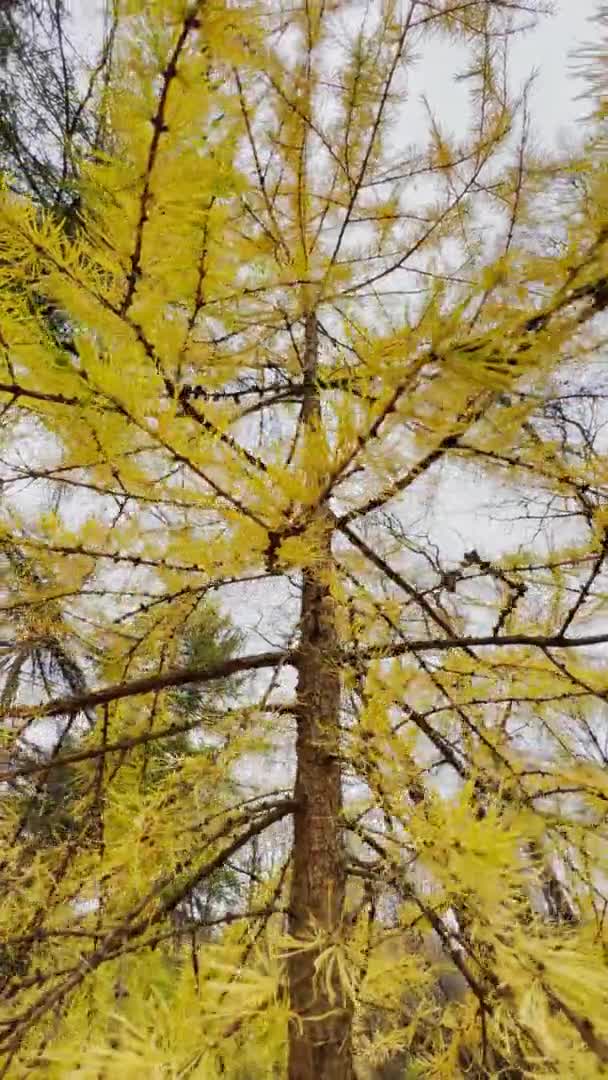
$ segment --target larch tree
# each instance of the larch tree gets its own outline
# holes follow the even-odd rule
[[[1,1076],[240,1077],[347,1080],[394,1061],[407,1076],[601,1076],[608,1067],[608,984],[605,965],[607,760],[606,485],[604,319],[608,298],[606,103],[599,49],[592,49],[589,129],[574,153],[546,154],[534,142],[529,85],[513,88],[507,61],[511,37],[528,26],[536,5],[508,0],[380,0],[376,3],[224,4],[219,0],[127,0],[118,6],[104,150],[79,165],[80,226],[76,234],[6,183],[1,204],[0,391],[5,476],[0,542],[36,561],[37,574],[22,576],[18,604],[32,612],[32,633],[74,636],[81,656],[95,657],[97,688],[3,706],[1,777],[9,792],[23,780],[70,764],[78,773],[77,828],[35,852],[11,798],[3,798],[0,922],[3,952],[0,1025]],[[444,551],[411,522],[470,480],[489,484],[509,521],[501,550]],[[227,659],[183,654],[184,628],[211,594],[248,622],[254,586],[267,606],[282,597],[274,644]],[[470,95],[466,131],[453,136],[424,98],[424,131],[414,139],[410,113],[417,52],[439,34],[452,46]],[[216,913],[214,933],[200,934],[201,918],[174,920],[186,897],[240,859],[252,866],[247,901]],[[56,718],[76,724],[89,720],[75,750],[21,766],[18,748]],[[175,719],[175,701],[236,674],[249,677],[247,702],[228,709],[208,696],[195,717]],[[149,746],[196,727],[204,754],[178,754],[153,786],[144,781]],[[280,741],[294,758],[279,790],[267,762]],[[289,827],[287,858],[249,858],[264,843]],[[49,512],[34,495],[57,487],[75,494]],[[445,969],[460,980],[458,998],[440,992]],[[62,334],[49,327],[48,308],[62,313]],[[520,519],[536,523],[524,546]]]

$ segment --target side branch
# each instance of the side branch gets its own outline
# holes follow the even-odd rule
[[[385,659],[403,655],[410,652],[437,651],[444,651],[452,649],[465,649],[471,647],[491,647],[498,648],[512,646],[525,646],[543,649],[551,648],[566,649],[586,647],[601,644],[608,644],[608,632],[566,638],[560,633],[552,635],[528,635],[524,634],[464,636],[457,638],[440,638],[415,640],[411,639],[382,646],[374,646],[345,654],[345,660],[354,659],[368,661],[376,659]]]
[[[97,689],[83,694],[59,698],[35,706],[18,706],[0,713],[0,720],[9,718],[27,721],[60,715],[65,716],[90,708],[126,698],[196,683],[201,683],[221,679],[236,673],[264,669],[286,664],[296,665],[298,658],[293,650],[278,650],[259,653],[227,660],[216,665],[199,668],[173,670]],[[573,649],[608,643],[608,632],[571,637],[559,634],[549,635],[512,634],[500,636],[486,635],[449,638],[411,639],[382,646],[373,646],[357,651],[343,651],[341,657],[346,664],[354,660],[366,662],[400,656],[410,652],[437,651],[475,647],[492,647],[525,646],[543,649]]]
[[[97,689],[82,694],[54,699],[42,704],[31,706],[19,706],[0,713],[0,719],[7,718],[30,720],[47,717],[72,715],[83,710],[133,696],[157,692],[167,689],[225,678],[236,673],[274,667],[294,660],[290,651],[268,651],[261,653],[228,659],[219,663],[198,668],[172,670]]]
[[[184,724],[174,723],[162,728],[149,730],[101,746],[87,747],[81,750],[33,762],[5,771],[0,771],[0,782],[12,782],[16,779],[41,773],[46,774],[55,769],[105,756],[117,752],[124,752],[153,741],[155,742],[189,733],[214,721],[224,721],[231,716],[242,719],[245,713],[254,714],[258,712],[277,714],[287,714],[293,711],[293,706],[283,705],[262,705],[232,712],[214,714],[206,713],[191,720]]]

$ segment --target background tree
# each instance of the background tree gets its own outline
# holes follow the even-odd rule
[[[3,755],[3,763],[21,774],[4,794],[8,810],[17,816],[16,834],[22,838],[21,859],[29,862],[41,848],[69,838],[69,842],[99,844],[98,830],[78,821],[78,807],[84,792],[97,778],[82,774],[81,762],[87,760],[86,735],[95,717],[85,712],[46,725],[46,731],[26,725],[16,740],[9,731],[10,751]],[[32,560],[24,558],[9,542],[4,544],[5,566],[3,655],[0,664],[0,699],[5,709],[27,696],[45,701],[61,690],[84,692],[97,656],[82,657],[76,637],[70,633],[56,597],[44,597],[44,583]],[[211,752],[196,741],[196,729],[204,719],[206,706],[216,712],[237,697],[242,680],[235,675],[202,688],[186,688],[177,692],[171,706],[174,734],[144,743],[141,784],[151,789],[185,756],[196,757]],[[236,655],[242,639],[229,620],[208,603],[199,607],[182,631],[181,654],[184,663],[222,662]],[[180,936],[186,911],[190,928],[209,920],[218,904],[237,903],[240,881],[234,868],[223,867],[200,889],[192,892],[174,913],[175,932]],[[24,951],[7,949],[1,974],[6,978],[14,974]]]
[[[6,742],[28,723],[95,710],[96,721],[79,751],[84,790],[75,812],[98,844],[58,843],[24,863],[22,840],[6,812],[1,923],[6,946],[27,952],[3,993],[2,1068],[128,1075],[282,1075],[347,1080],[361,1064],[405,1053],[422,1076],[600,1075],[608,1059],[604,942],[605,776],[605,482],[602,312],[608,304],[604,101],[595,85],[595,116],[578,154],[548,159],[533,150],[527,90],[514,94],[506,73],[508,41],[534,7],[506,2],[380,4],[367,12],[324,3],[281,9],[176,2],[127,5],[119,16],[107,122],[113,152],[82,165],[82,227],[75,236],[7,188],[2,207],[3,304],[0,319],[4,417],[19,418],[53,462],[22,464],[6,478],[6,534],[63,596],[62,618],[99,657],[98,688],[6,708]],[[168,976],[161,943],[176,934],[172,915],[192,892],[288,818],[293,840],[289,856],[257,873],[248,906],[211,942],[194,941],[195,961]],[[438,499],[469,476],[490,478],[510,516],[535,519],[527,550],[516,527],[511,549],[442,551],[411,525],[434,479]],[[471,113],[469,131],[450,138],[430,109],[421,146],[402,148],[413,52],[439,31],[466,53]],[[184,657],[179,629],[203,595],[220,594],[247,626],[252,588],[283,606],[273,647],[227,659]],[[141,783],[145,746],[170,732],[177,691],[244,673],[257,674],[247,705],[207,711],[198,725],[209,753],[183,756],[152,787]],[[39,485],[72,484],[87,504],[40,513],[10,501],[11,487],[26,478]],[[287,795],[265,774],[273,745],[292,736],[295,779]],[[441,952],[468,988],[457,1000],[437,998]],[[41,296],[69,322],[69,341],[51,336],[32,299]],[[262,761],[259,791],[243,790],[243,762]],[[37,921],[35,934],[22,932],[24,906]]]
[[[87,75],[84,58],[75,43],[75,26],[63,0],[13,0],[0,7],[0,103],[2,114],[0,126],[0,163],[15,190],[28,193],[38,203],[71,220],[76,212],[79,195],[79,169],[82,156],[102,147],[104,133],[103,86],[111,68],[112,32],[111,8],[106,11],[104,39],[94,69]]]

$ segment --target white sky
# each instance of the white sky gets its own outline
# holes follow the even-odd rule
[[[582,43],[593,39],[597,32],[589,20],[599,8],[600,0],[553,0],[554,14],[540,18],[536,29],[517,38],[512,45],[512,78],[521,83],[533,69],[538,69],[539,76],[534,95],[534,111],[539,131],[550,141],[554,140],[561,130],[571,125],[584,111],[584,105],[574,100],[581,84],[572,79],[570,52]],[[421,66],[421,78],[425,85],[425,91],[439,108],[447,125],[457,127],[462,118],[466,89],[454,85],[455,62],[453,45],[436,42]],[[89,47],[98,40],[106,4],[104,0],[67,0],[66,6],[73,16],[78,41]],[[431,80],[428,70],[429,62],[433,69]]]
[[[557,0],[554,4],[554,15],[540,17],[537,28],[514,38],[511,45],[511,76],[516,84],[522,84],[533,69],[539,71],[531,108],[537,134],[544,143],[552,143],[585,112],[585,103],[575,100],[582,88],[582,83],[573,77],[573,62],[569,54],[581,44],[594,39],[598,30],[589,20],[598,10],[599,0]],[[467,84],[454,84],[453,77],[457,70],[456,51],[453,44],[436,42],[428,59],[434,67],[431,80],[426,62],[420,66],[421,81],[446,125],[457,129],[466,110]]]

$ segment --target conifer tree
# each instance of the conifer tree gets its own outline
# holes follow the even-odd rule
[[[506,0],[410,0],[405,4],[225,4],[220,0],[127,0],[118,8],[105,152],[80,165],[81,227],[76,235],[5,185],[0,214],[0,398],[3,419],[29,448],[7,466],[2,541],[35,559],[40,578],[23,582],[21,603],[61,606],[63,625],[99,660],[97,687],[3,708],[4,783],[19,779],[10,750],[33,723],[92,715],[95,721],[71,762],[80,769],[79,831],[25,859],[18,814],[3,806],[0,926],[4,949],[18,950],[19,962],[0,990],[0,1075],[158,1076],[348,1080],[397,1057],[412,1076],[601,1076],[608,1063],[606,944],[606,508],[604,312],[608,304],[606,98],[595,58],[590,91],[593,115],[577,153],[547,155],[535,146],[529,88],[512,88],[507,61],[510,38],[529,23],[537,5]],[[434,491],[438,515],[447,489],[490,480],[509,522],[501,551],[444,551],[413,525]],[[229,658],[183,656],[180,631],[205,597],[219,596],[248,626],[253,587],[286,609],[271,646]],[[182,901],[255,843],[275,846],[275,857],[257,861],[246,909],[220,911],[213,939],[184,941],[193,963],[168,967],[166,948]],[[470,122],[464,134],[450,135],[427,101],[425,134],[412,146],[408,114],[416,54],[439,34],[452,44],[470,93]],[[196,721],[208,753],[176,756],[174,768],[151,787],[141,783],[147,745],[175,734],[175,699],[240,673],[250,676],[249,700],[228,710],[207,705]],[[79,501],[50,513],[10,497],[24,479],[43,489],[70,485]],[[293,740],[294,784],[278,791],[267,765],[278,742]],[[39,299],[65,314],[67,333],[53,334]],[[461,981],[457,999],[437,992],[446,968]],[[538,521],[525,547],[518,520]],[[288,825],[291,843],[283,859],[277,832]],[[257,766],[257,789],[242,777]]]

